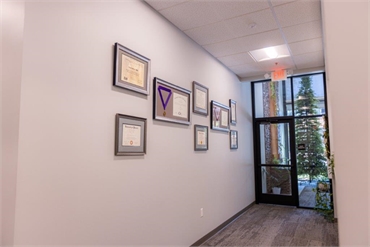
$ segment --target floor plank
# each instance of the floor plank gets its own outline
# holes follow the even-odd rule
[[[293,207],[275,205],[259,204],[255,204],[236,220],[208,240],[201,246],[338,246],[338,228],[337,223],[329,223],[320,215],[316,211],[307,209],[301,209]]]

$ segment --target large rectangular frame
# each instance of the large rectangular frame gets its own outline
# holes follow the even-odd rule
[[[115,142],[115,155],[120,156],[135,156],[144,155],[146,152],[146,136],[147,136],[146,132],[147,120],[143,118],[120,114],[116,114],[116,119]],[[124,138],[124,128],[131,129],[131,133],[127,134],[127,137],[132,139],[123,140]],[[123,141],[127,141],[128,145],[123,145]]]
[[[190,125],[190,111],[191,91],[170,83],[156,77],[154,78],[153,103],[153,119],[187,125]]]
[[[193,112],[199,114],[203,115],[208,116],[208,112],[209,106],[208,108],[209,96],[209,89],[201,84],[195,81],[193,81],[193,88],[192,86],[193,92]]]
[[[229,99],[230,115],[230,122],[231,124],[236,125],[237,121],[236,110],[236,101],[231,99]]]
[[[211,129],[216,130],[222,131],[229,132],[230,126],[229,115],[230,117],[230,108],[227,106],[212,100],[211,103],[211,119],[210,117],[211,123]]]
[[[208,150],[208,145],[209,141],[208,136],[209,135],[208,130],[208,126],[198,125],[194,125],[194,150],[197,151],[204,151]],[[199,133],[197,132],[203,132],[205,136],[204,144],[202,139],[200,142],[199,144]]]
[[[230,130],[230,149],[238,149],[238,131],[234,130]]]
[[[143,94],[149,95],[150,71],[151,63],[150,59],[133,51],[126,47],[118,43],[115,43],[114,60],[114,76],[113,85],[119,87],[123,88]],[[123,72],[126,72],[126,75],[123,75]]]

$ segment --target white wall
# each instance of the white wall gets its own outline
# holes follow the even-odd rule
[[[12,182],[16,184],[16,204],[15,208],[14,245],[134,245],[190,245],[233,215],[254,201],[254,183],[250,86],[243,86],[236,77],[208,54],[144,3],[132,0],[119,3],[25,3],[21,89],[15,92],[3,91],[3,95],[20,96],[19,144],[13,149],[18,149],[17,172]],[[147,97],[112,86],[113,45],[116,41],[150,58],[152,62],[152,75],[191,90],[193,79],[209,87],[211,99],[227,104],[230,98],[237,101],[238,124],[233,128],[239,131],[239,149],[234,151],[229,150],[229,136],[225,133],[210,131],[208,152],[193,152],[193,127],[160,122],[152,120],[152,93]],[[116,113],[145,117],[148,121],[147,154],[143,157],[114,157],[114,118]],[[192,124],[209,125],[209,119],[192,113]],[[200,207],[204,207],[204,217],[200,218]],[[8,201],[3,201],[4,205],[11,206]]]
[[[2,108],[1,112],[2,116],[2,137],[1,141],[2,145],[1,170],[2,168],[1,181],[1,210],[2,220],[1,218],[2,241],[3,245],[10,245],[13,241],[15,214],[16,188],[18,155],[18,146],[20,111],[20,101],[21,87],[22,65],[23,30],[24,24],[24,4],[20,3],[3,3],[2,8],[2,40],[1,44],[2,52],[2,89],[1,102]]]
[[[341,246],[354,246],[358,245],[365,246],[369,245],[369,156],[369,127],[369,108],[368,99],[369,95],[368,88],[369,81],[368,72],[369,68],[368,53],[368,1],[325,1],[321,2],[324,19],[325,49],[327,77],[330,93],[329,103],[331,111],[329,116],[332,123],[331,133],[334,138],[331,144],[335,155],[336,177],[336,206],[339,230],[339,241]]]

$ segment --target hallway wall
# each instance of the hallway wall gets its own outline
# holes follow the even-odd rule
[[[17,21],[24,24],[22,35],[18,37],[20,59],[8,55],[7,59],[21,68],[19,87],[15,92],[6,88],[17,81],[7,79],[8,71],[4,72],[2,96],[12,98],[16,106],[3,103],[2,108],[2,151],[11,147],[10,163],[3,158],[2,167],[12,167],[14,174],[6,179],[2,178],[2,188],[9,186],[15,190],[9,197],[2,193],[2,214],[13,220],[14,226],[2,218],[3,244],[34,245],[190,245],[236,213],[254,201],[254,185],[250,88],[241,84],[237,77],[142,1],[132,1],[101,3],[95,2],[63,3],[29,2],[24,5],[24,23],[21,15]],[[237,100],[238,124],[231,128],[239,131],[239,150],[229,150],[229,134],[210,130],[208,152],[193,152],[193,124],[209,125],[209,117],[191,114],[192,126],[184,126],[152,120],[152,91],[148,97],[112,86],[113,68],[113,46],[116,41],[150,58],[152,62],[151,76],[160,78],[190,90],[193,79],[209,87],[210,99],[228,105],[228,99]],[[142,157],[114,157],[115,113],[132,115],[147,118],[148,124],[147,154]],[[12,120],[18,117],[19,124],[11,127],[14,132],[10,137],[17,141],[17,145],[9,146],[4,137]],[[9,49],[13,43],[7,42],[2,48]],[[6,111],[14,113],[12,119],[5,115]],[[200,218],[200,208],[204,208],[204,217]],[[15,3],[7,2],[8,7]]]
[[[16,194],[19,134],[20,108],[21,83],[22,77],[23,36],[24,24],[24,3],[14,3],[8,4],[4,2],[1,6],[1,16],[2,26],[1,30],[2,34],[1,39],[1,56],[2,60],[1,69],[1,89],[2,87],[1,100],[1,160],[0,199],[0,230],[1,242],[4,246],[13,242],[14,232]]]
[[[336,203],[336,210],[338,219],[339,237],[340,246],[366,246],[370,245],[369,236],[369,141],[369,93],[368,89],[369,81],[368,73],[369,69],[368,51],[369,47],[368,32],[368,20],[369,12],[368,1],[347,1],[343,2],[324,0],[322,6],[324,25],[326,69],[327,82],[330,93],[329,103],[330,107],[329,117],[332,123],[331,133],[332,137],[331,143],[332,151],[335,155]]]

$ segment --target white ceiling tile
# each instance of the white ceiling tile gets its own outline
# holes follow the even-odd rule
[[[219,60],[226,66],[233,66],[245,64],[255,63],[255,62],[248,53],[242,53],[234,55],[230,56],[220,57],[217,59]]]
[[[321,5],[320,0],[311,0],[309,1],[305,0],[296,1],[291,3],[278,6],[274,8],[277,17],[282,28],[283,27],[291,26],[295,25],[313,21],[321,19]]]
[[[159,11],[161,14],[176,26],[182,30],[186,30],[198,27],[216,22],[221,21],[221,19],[210,7],[207,1],[195,0],[181,4]]]
[[[322,31],[321,20],[317,20],[319,21],[315,21],[302,24],[284,28],[282,29],[288,43],[291,43],[304,40],[317,38],[322,37]]]
[[[271,31],[248,36],[242,37],[227,41],[209,45],[202,46],[215,57],[221,57],[240,53],[244,53],[252,50],[259,49],[271,46],[275,46],[280,45],[285,43],[281,35],[279,30],[275,30]]]
[[[267,9],[260,11],[234,18],[224,21],[236,37],[246,36],[249,35],[277,29],[278,27],[275,20],[273,15],[270,9]],[[249,27],[253,22],[256,26],[253,28]]]
[[[300,55],[295,56],[293,57],[296,65],[298,69],[303,69],[317,67],[323,66],[325,65],[324,60],[324,56],[323,51],[317,51],[319,52],[308,53]]]
[[[242,74],[249,73],[247,74],[253,73],[257,73],[259,74],[265,72],[258,67],[258,66],[251,64],[244,64],[246,65],[241,65],[233,66],[229,67],[233,72],[237,74],[237,75]]]
[[[160,10],[174,6],[180,4],[184,2],[188,1],[190,0],[145,0],[145,2],[146,2],[150,5],[155,9],[158,11],[159,10]]]
[[[258,66],[262,69],[266,71],[272,71],[284,69],[295,69],[295,65],[291,57],[283,57],[285,58],[281,58],[269,60],[261,62],[258,63]]]
[[[302,54],[314,52],[323,50],[322,39],[320,38],[315,38],[317,39],[313,39],[297,42],[288,44],[292,53],[293,56]]]
[[[297,0],[270,0],[273,6],[275,6],[285,4],[296,1]]]
[[[202,45],[210,44],[219,42],[232,39],[235,38],[235,37],[228,27],[224,22],[219,22],[193,29],[188,30],[184,32],[195,41],[199,44]]]
[[[260,1],[252,0],[226,0],[228,1],[222,0],[210,0],[210,5],[213,10],[223,19],[227,19],[239,16],[257,11],[270,8],[267,0],[258,0]]]

